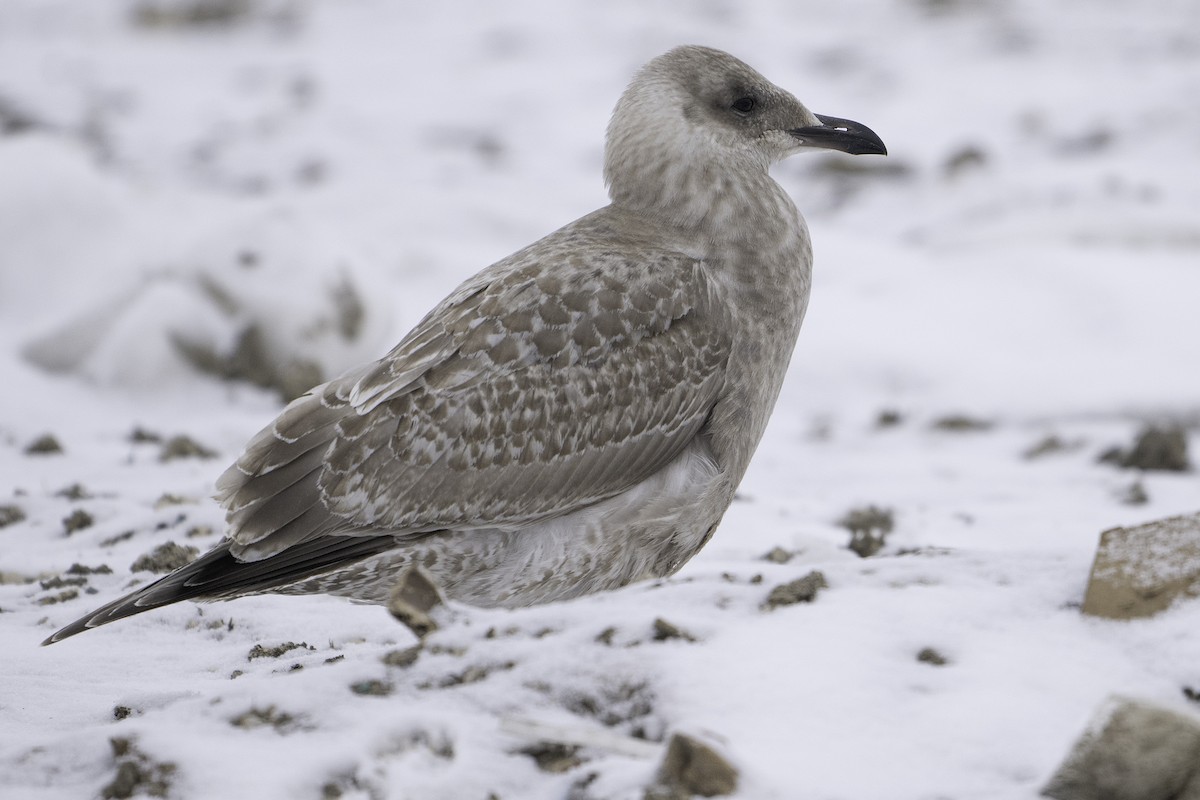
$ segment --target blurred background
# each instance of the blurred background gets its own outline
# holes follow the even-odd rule
[[[600,175],[604,127],[618,95],[638,65],[679,43],[705,43],[737,54],[818,112],[860,120],[878,131],[891,148],[886,160],[817,155],[793,158],[776,171],[810,222],[817,250],[816,290],[794,367],[810,413],[893,406],[1036,416],[1081,413],[1193,414],[1200,405],[1200,323],[1200,6],[1190,0],[1065,0],[849,0],[839,3],[792,1],[410,3],[303,0],[5,0],[0,10],[0,325],[8,347],[0,368],[80,376],[90,385],[169,394],[215,378],[256,383],[285,398],[387,349],[457,282],[493,261],[606,202]]]

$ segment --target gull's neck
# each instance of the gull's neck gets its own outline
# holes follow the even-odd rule
[[[613,206],[690,234],[696,239],[710,242],[716,246],[775,242],[795,229],[799,217],[791,200],[769,174],[767,160],[754,153],[714,153],[711,144],[702,140],[699,131],[688,136],[647,125],[639,128],[629,127],[611,130],[606,155],[605,175]]]

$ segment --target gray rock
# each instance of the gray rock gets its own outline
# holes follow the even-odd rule
[[[1117,497],[1118,501],[1124,504],[1133,506],[1144,505],[1149,502],[1150,498],[1141,480],[1136,480],[1124,489],[1117,492]]]
[[[1200,800],[1200,719],[1127,698],[1113,697],[1102,709],[1042,791],[1042,795],[1059,800]]]
[[[1178,599],[1200,596],[1200,512],[1193,514],[1167,518],[1137,526],[1112,528],[1102,533],[1082,607],[1085,614],[1115,619],[1127,619],[1151,616],[1165,609]]]
[[[297,726],[297,720],[294,715],[280,710],[273,705],[262,707],[254,706],[229,720],[232,726],[244,729],[255,729],[269,726],[282,733],[292,730]]]
[[[916,659],[919,662],[929,664],[933,666],[944,666],[949,663],[949,659],[937,649],[930,647],[926,647],[917,652]]]
[[[657,783],[646,791],[645,800],[684,800],[693,796],[712,797],[732,794],[737,788],[739,772],[729,761],[710,746],[696,738],[682,733],[675,733],[668,743],[666,753],[657,773]]]
[[[390,651],[381,658],[382,662],[386,665],[392,667],[405,668],[410,666],[416,662],[419,657],[423,646],[419,644],[404,648]]]
[[[1125,458],[1123,466],[1149,470],[1178,471],[1188,471],[1191,465],[1188,457],[1187,438],[1184,430],[1180,427],[1159,428],[1151,427],[1141,433],[1132,450]]]
[[[162,463],[184,458],[212,459],[218,456],[216,452],[200,444],[187,435],[177,435],[172,437],[163,444],[159,459]]]
[[[554,742],[538,742],[521,749],[517,752],[530,756],[541,771],[556,774],[568,772],[583,763],[583,758],[578,755],[581,748],[577,746]]]
[[[777,546],[762,556],[762,559],[777,564],[785,564],[792,559],[793,554],[781,547]]]
[[[26,455],[36,455],[59,454],[63,453],[63,447],[55,437],[51,434],[47,433],[36,438],[27,445],[24,451]]]
[[[163,798],[169,795],[177,766],[170,762],[155,762],[138,748],[131,738],[115,737],[110,739],[116,773],[112,780],[101,789],[101,797],[105,800],[121,800],[135,796]]]
[[[244,380],[260,387],[277,391],[283,399],[290,401],[324,380],[325,376],[319,364],[312,360],[301,358],[282,358],[268,346],[262,328],[257,324],[250,324],[242,330],[229,352],[219,352],[209,344],[194,342],[180,336],[173,336],[171,340],[178,351],[188,362],[201,371],[229,380]]]
[[[894,409],[884,409],[879,412],[876,418],[875,425],[876,429],[883,429],[892,428],[901,425],[904,421],[904,417],[902,413]]]
[[[1151,471],[1187,471],[1191,468],[1187,448],[1187,438],[1185,430],[1179,426],[1159,426],[1149,425],[1140,432],[1131,449],[1112,448],[1104,452],[1098,459],[1102,462],[1113,463],[1123,468],[1136,469]]]
[[[81,530],[91,527],[94,523],[94,517],[89,513],[82,509],[76,509],[69,515],[62,520],[64,531],[66,535],[70,535]]]
[[[671,640],[682,640],[688,642],[695,642],[696,638],[686,631],[662,618],[656,618],[653,623],[653,632],[652,636],[653,640],[659,642]]]
[[[803,602],[807,603],[813,601],[820,590],[828,586],[824,575],[819,571],[812,571],[803,577],[785,584],[779,585],[772,589],[762,606],[763,610],[770,610],[780,606],[790,605]]]
[[[376,679],[370,679],[357,682],[350,685],[350,690],[355,694],[361,696],[367,696],[384,697],[390,695],[394,689],[394,685],[387,681]]]
[[[25,512],[18,506],[9,504],[10,505],[0,505],[0,528],[21,522],[26,518]]]
[[[418,565],[411,566],[403,571],[392,590],[388,605],[389,612],[421,639],[439,627],[431,614],[435,609],[444,606],[442,595],[430,573],[422,567]]]
[[[138,557],[131,565],[131,572],[148,571],[154,573],[165,573],[180,568],[195,559],[199,552],[197,547],[179,545],[174,542],[166,542],[153,550]]]
[[[851,540],[847,547],[864,559],[875,554],[886,544],[886,537],[894,529],[894,512],[890,509],[870,505],[851,509],[836,523],[851,532]]]
[[[993,421],[962,414],[956,413],[942,416],[934,420],[931,426],[935,430],[951,432],[980,432],[992,429],[994,425]]]
[[[315,647],[311,646],[305,642],[298,643],[290,641],[273,647],[266,647],[259,643],[254,645],[248,653],[247,660],[251,661],[260,658],[279,658],[287,653],[297,649],[304,650],[315,651]]]

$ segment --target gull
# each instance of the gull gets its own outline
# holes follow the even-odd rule
[[[310,390],[256,435],[215,486],[229,529],[218,545],[188,565],[81,618],[46,639],[46,645],[112,621],[186,599],[217,600],[261,593],[337,595],[382,604],[405,569],[423,567],[448,597],[473,606],[515,607],[566,599],[674,573],[709,541],[734,497],[778,397],[809,299],[812,259],[809,233],[793,202],[769,174],[770,165],[807,148],[886,155],[885,145],[870,128],[849,120],[816,114],[740,60],[710,47],[684,45],[653,59],[637,73],[617,104],[607,130],[604,175],[612,202],[476,274],[453,291],[384,357]]]

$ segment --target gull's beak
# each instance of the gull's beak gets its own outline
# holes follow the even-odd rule
[[[866,154],[887,155],[887,149],[880,137],[866,126],[854,121],[825,115],[815,114],[821,125],[804,127],[789,130],[788,133],[800,141],[802,146],[830,149],[855,155]]]

